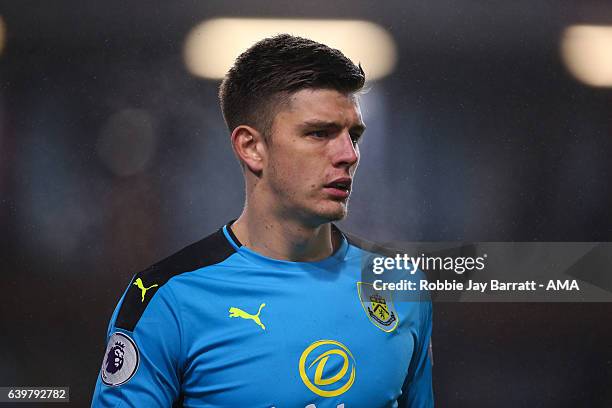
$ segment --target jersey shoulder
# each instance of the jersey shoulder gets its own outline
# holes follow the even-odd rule
[[[350,245],[364,252],[369,253],[373,255],[390,256],[394,256],[399,251],[397,250],[379,243],[367,240],[350,233],[342,232],[346,239],[349,244]]]
[[[409,270],[405,269],[394,269],[386,271],[383,273],[374,273],[374,266],[382,267],[383,258],[394,258],[398,256],[419,254],[419,251],[414,252],[414,248],[407,250],[367,240],[349,233],[342,232],[350,246],[356,249],[361,257],[362,267],[361,279],[365,282],[373,283],[376,279],[381,282],[400,282],[403,280],[411,280],[417,282],[422,279],[431,281],[432,277],[429,271],[420,268],[410,261],[414,269]],[[431,296],[428,290],[418,290],[413,292],[409,292],[409,295],[397,296],[405,300],[417,300],[420,302],[431,302]]]
[[[182,249],[170,256],[152,265],[134,276],[126,292],[115,322],[115,327],[132,332],[144,312],[156,293],[173,277],[222,262],[236,252],[225,236],[222,228],[214,233]]]

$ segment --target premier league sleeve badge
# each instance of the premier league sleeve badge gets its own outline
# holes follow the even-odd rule
[[[127,335],[121,332],[115,332],[109,338],[101,370],[101,376],[103,383],[109,386],[119,386],[127,382],[133,377],[137,370],[139,365],[139,354],[138,349],[134,341]]]

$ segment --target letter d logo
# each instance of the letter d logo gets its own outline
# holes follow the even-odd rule
[[[333,340],[320,340],[313,343],[305,349],[300,358],[299,363],[299,370],[300,376],[305,385],[314,393],[320,396],[327,397],[334,397],[344,393],[354,384],[356,372],[355,365],[355,360],[349,349],[341,343]],[[328,373],[334,373],[330,376],[324,377],[324,370]],[[324,369],[328,366],[327,370]]]

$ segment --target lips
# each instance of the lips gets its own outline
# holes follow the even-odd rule
[[[351,187],[352,181],[350,178],[346,177],[344,178],[339,178],[326,185],[325,186],[325,187],[334,188],[347,191],[350,191]]]
[[[329,183],[324,186],[326,191],[335,197],[343,198],[347,198],[350,194],[352,181],[351,178],[345,177],[336,179]]]

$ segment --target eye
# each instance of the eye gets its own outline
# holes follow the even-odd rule
[[[352,142],[354,145],[358,144],[361,139],[361,136],[363,135],[356,133],[351,133],[350,135]]]
[[[315,131],[310,131],[307,135],[316,137],[317,138],[326,138],[329,136],[329,132],[326,130],[313,130]]]

